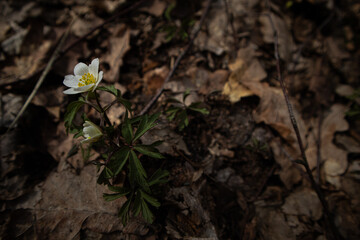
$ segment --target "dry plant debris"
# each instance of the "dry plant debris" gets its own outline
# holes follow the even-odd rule
[[[322,206],[302,167],[295,163],[301,156],[278,80],[273,46],[274,37],[264,1],[213,0],[208,14],[191,48],[186,49],[206,8],[206,1],[197,0],[105,1],[60,0],[52,2],[37,1],[0,1],[1,14],[0,19],[0,112],[1,146],[0,180],[1,210],[0,238],[5,239],[282,239],[328,239]],[[360,239],[360,86],[359,55],[360,5],[355,1],[300,1],[272,1],[270,5],[272,18],[277,31],[282,72],[294,109],[310,168],[321,186],[341,239]],[[134,218],[124,227],[116,214],[125,201],[125,197],[112,202],[105,202],[100,195],[107,189],[96,184],[97,172],[92,161],[104,159],[102,149],[73,151],[80,142],[66,133],[63,120],[66,107],[72,98],[63,94],[62,76],[72,72],[76,62],[86,62],[99,57],[104,75],[104,85],[116,84],[125,98],[134,102],[136,112],[140,113],[162,86],[164,92],[149,110],[164,112],[170,98],[181,100],[184,92],[191,90],[185,105],[200,101],[208,108],[209,115],[189,114],[189,125],[181,131],[162,114],[157,126],[140,139],[145,144],[159,140],[165,141],[159,148],[165,159],[143,163],[149,170],[160,166],[170,171],[169,182],[158,192],[162,205],[155,213],[157,219],[149,225],[140,217]],[[76,19],[56,63],[51,69],[38,92],[12,131],[6,131],[34,87],[42,69],[47,65],[61,37],[68,28],[72,19]],[[111,122],[120,125],[125,112],[125,108],[115,104],[107,113]],[[175,61],[187,49],[169,81],[165,81]],[[112,95],[103,93],[101,97],[103,107],[115,101]],[[90,112],[88,117],[95,121],[99,120],[96,112]],[[81,122],[81,115],[75,117],[75,121]],[[84,152],[90,156],[84,160]]]

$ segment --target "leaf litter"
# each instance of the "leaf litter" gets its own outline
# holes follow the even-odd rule
[[[80,150],[73,152],[76,142],[71,135],[66,135],[62,120],[67,100],[62,94],[61,81],[75,63],[93,57],[102,59],[106,83],[121,85],[123,96],[134,101],[138,112],[161,86],[172,67],[171,59],[177,57],[187,42],[180,32],[191,34],[192,25],[181,23],[187,16],[197,25],[205,6],[201,1],[185,1],[189,7],[183,9],[181,4],[171,10],[171,3],[162,0],[150,1],[128,15],[102,27],[65,54],[56,65],[15,130],[4,134],[33,85],[38,69],[44,66],[62,33],[69,23],[70,16],[77,16],[69,40],[75,40],[81,37],[95,25],[100,24],[131,1],[107,1],[102,5],[72,0],[62,0],[62,8],[53,8],[53,4],[32,3],[21,6],[13,2],[1,2],[4,15],[0,22],[1,42],[1,174],[1,236],[5,238],[72,239],[119,239],[196,238],[209,239],[325,239],[323,211],[318,199],[304,175],[304,169],[293,162],[301,157],[285,103],[276,75],[272,46],[274,39],[265,6],[261,1],[227,1],[227,12],[224,1],[212,2],[210,14],[191,51],[180,64],[174,76],[165,86],[166,91],[154,108],[162,110],[168,97],[181,98],[183,91],[192,90],[187,102],[202,101],[211,113],[207,116],[190,115],[189,126],[180,132],[173,123],[162,117],[158,125],[141,139],[142,143],[164,140],[159,149],[167,158],[161,163],[171,171],[170,181],[164,188],[163,205],[156,213],[156,221],[148,226],[140,217],[132,219],[127,226],[122,226],[116,212],[126,200],[124,197],[110,203],[102,200],[103,186],[96,184],[97,169],[90,162],[101,159],[101,149],[92,150],[90,159],[84,161]],[[279,36],[279,51],[295,114],[311,169],[319,178],[335,218],[335,223],[343,239],[359,239],[358,223],[360,218],[359,199],[359,145],[360,127],[359,120],[347,115],[348,111],[357,106],[358,98],[350,98],[358,91],[359,61],[356,38],[359,16],[355,14],[359,8],[355,3],[324,4],[313,1],[295,1],[292,6],[271,3],[272,13]],[[120,124],[124,109],[115,105],[109,112],[110,121]],[[333,11],[345,15],[347,24],[335,18],[331,19],[323,29],[317,30],[319,26]],[[178,26],[178,30],[169,41],[169,26]],[[304,13],[305,9],[318,9],[319,16]],[[104,106],[112,101],[111,96],[102,96]],[[89,115],[96,120],[96,114]]]

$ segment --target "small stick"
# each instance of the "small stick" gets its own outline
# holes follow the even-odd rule
[[[318,130],[317,147],[317,179],[316,177],[317,184],[320,184],[320,173],[321,155],[321,129],[323,118],[323,114],[320,108],[320,113],[318,125]]]
[[[19,112],[7,130],[7,132],[11,130],[14,127],[18,120],[26,109],[39,89],[42,84],[55,61],[59,54],[61,48],[69,34],[72,23],[71,23],[67,30],[64,34],[60,40],[58,45],[52,55],[45,69],[40,77],[37,82],[33,90],[29,96]]]
[[[324,196],[319,186],[315,181],[314,177],[308,163],[305,152],[299,129],[297,123],[293,110],[292,105],[290,102],[286,86],[282,77],[280,65],[280,60],[278,46],[278,34],[271,16],[271,10],[269,0],[266,0],[266,4],[268,9],[268,13],[267,15],[269,19],[272,29],[274,33],[274,54],[276,61],[276,65],[278,77],[288,110],[290,119],[296,135],[298,143],[301,153],[303,161],[303,166],[304,166],[309,177],[310,182],[318,197],[323,207],[325,216],[325,222],[327,223],[329,232],[329,239],[340,239],[340,238],[336,230],[336,228],[329,210],[329,208]]]
[[[162,86],[157,92],[157,93],[150,101],[140,113],[139,116],[141,116],[148,112],[150,109],[155,103],[161,95],[163,93],[165,84],[169,81],[172,76],[174,75],[175,71],[179,65],[179,64],[182,59],[186,54],[188,52],[197,36],[201,29],[202,24],[203,25],[205,18],[209,11],[211,3],[211,0],[208,0],[206,9],[202,16],[198,27],[195,31],[189,43],[181,54],[177,58],[173,67],[167,76]]]

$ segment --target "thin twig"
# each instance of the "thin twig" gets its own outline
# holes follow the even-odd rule
[[[318,130],[317,147],[317,164],[316,168],[317,172],[317,179],[316,177],[317,184],[320,184],[320,173],[321,155],[321,129],[323,118],[323,114],[320,108],[320,113],[318,125]]]
[[[157,93],[150,101],[140,113],[139,116],[143,115],[149,111],[150,109],[155,103],[161,95],[163,93],[165,84],[169,81],[172,76],[174,75],[175,71],[179,65],[179,64],[182,59],[186,54],[188,52],[197,36],[200,31],[206,17],[209,11],[211,4],[211,0],[208,0],[206,8],[202,16],[199,24],[197,29],[195,30],[193,35],[188,44],[181,54],[177,58],[173,67],[167,76],[162,86],[157,92]]]
[[[11,124],[8,129],[7,132],[11,130],[15,125],[26,109],[39,89],[46,77],[59,54],[60,48],[61,50],[63,43],[64,45],[65,40],[68,36],[73,21],[72,21],[67,30],[63,35],[59,42],[59,43],[52,55],[47,65],[42,74],[38,80],[33,90],[29,96],[19,112],[16,117]]]
[[[274,33],[274,54],[276,61],[276,65],[278,77],[281,87],[287,106],[289,114],[290,119],[296,135],[298,143],[301,153],[303,161],[303,166],[304,166],[309,177],[310,182],[318,197],[323,207],[325,216],[325,223],[327,223],[329,232],[326,233],[330,234],[328,239],[340,239],[331,215],[329,209],[328,205],[322,192],[319,185],[315,181],[314,177],[308,163],[305,152],[299,129],[297,123],[293,110],[292,105],[289,99],[288,92],[281,74],[280,61],[278,46],[278,33],[275,27],[273,20],[271,16],[271,10],[269,0],[266,0],[266,4],[268,9],[268,13],[267,15],[269,19],[272,29]]]

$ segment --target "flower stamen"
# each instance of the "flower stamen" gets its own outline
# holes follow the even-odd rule
[[[86,86],[90,84],[95,84],[96,82],[96,80],[93,74],[89,73],[86,73],[81,76],[83,77],[79,79],[78,87],[79,85],[79,87]]]

